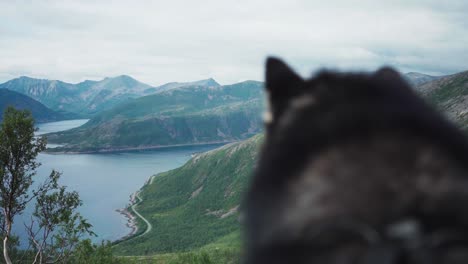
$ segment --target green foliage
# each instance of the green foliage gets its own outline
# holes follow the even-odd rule
[[[47,181],[33,192],[36,199],[35,209],[32,216],[30,225],[25,225],[28,231],[29,239],[36,254],[36,258],[41,262],[55,262],[59,261],[66,262],[83,236],[95,235],[91,230],[92,225],[77,212],[77,208],[83,204],[76,191],[68,192],[65,187],[57,184],[61,174],[53,170]]]
[[[4,210],[4,216],[7,217],[5,214],[13,216],[23,211],[29,199],[28,190],[32,182],[32,178],[36,173],[36,168],[40,165],[35,160],[38,154],[45,149],[46,141],[42,138],[34,138],[34,120],[30,112],[26,110],[19,111],[9,106],[4,113],[4,120],[0,127],[0,205]]]
[[[92,264],[106,264],[125,263],[124,260],[121,261],[114,256],[112,248],[110,242],[103,242],[99,245],[94,244],[88,239],[81,241],[74,251],[68,263],[79,264],[83,263]]]
[[[239,249],[225,248],[220,248],[218,249],[214,249],[206,250],[204,249],[187,252],[173,253],[160,254],[148,256],[124,257],[119,257],[119,263],[132,264],[140,264],[144,263],[159,264],[190,264],[194,263],[203,264],[208,263],[221,264],[237,264],[241,263],[240,258],[241,253],[240,253]]]
[[[36,138],[33,118],[29,111],[19,111],[9,106],[4,113],[4,120],[0,127],[0,205],[1,209],[0,226],[1,235],[3,242],[5,263],[12,263],[10,255],[16,258],[19,254],[15,247],[16,240],[11,233],[13,222],[16,216],[22,213],[29,202],[36,200],[35,209],[31,217],[31,222],[25,226],[33,250],[25,251],[21,259],[27,258],[36,263],[54,263],[60,261],[65,262],[83,235],[93,234],[90,230],[91,226],[76,210],[82,203],[77,192],[68,192],[65,187],[58,184],[60,173],[53,171],[44,183],[40,184],[35,190],[30,190],[37,168],[40,164],[35,160],[38,154],[45,149],[46,141],[42,138]]]
[[[167,252],[188,251],[197,249],[205,246],[207,250],[212,251],[217,248],[229,248],[238,249],[240,244],[238,215],[237,211],[247,187],[251,172],[253,168],[262,136],[258,135],[242,142],[231,144],[209,152],[197,155],[180,168],[156,175],[150,183],[142,188],[141,196],[143,200],[137,207],[138,212],[144,216],[153,226],[152,231],[142,236],[137,236],[114,246],[117,253],[123,255],[146,255]],[[139,222],[139,229],[145,228],[145,224]],[[211,248],[206,246],[212,244]]]
[[[214,264],[214,262],[211,258],[205,251],[198,253],[191,253],[193,252],[183,254],[179,254],[176,259],[170,261],[169,264],[189,263],[196,264]]]
[[[36,169],[40,164],[36,162],[36,157],[45,147],[46,143],[44,139],[34,137],[34,120],[30,111],[19,111],[9,106],[4,113],[4,120],[0,127],[0,206],[2,216],[0,220],[4,251],[4,258],[6,263],[11,264],[8,250],[12,227],[15,216],[22,213],[28,203],[31,199],[28,191],[32,183],[32,178],[36,173]]]

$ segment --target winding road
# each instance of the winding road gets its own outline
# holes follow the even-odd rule
[[[134,238],[140,237],[143,236],[148,233],[152,230],[152,224],[136,210],[136,206],[142,202],[143,200],[140,195],[140,191],[138,191],[135,195],[135,196],[139,201],[135,203],[131,206],[131,208],[135,215],[136,215],[140,218],[146,223],[147,227],[147,228],[144,233],[141,234],[133,237]]]

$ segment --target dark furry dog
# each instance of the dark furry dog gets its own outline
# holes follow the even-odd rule
[[[246,264],[303,263],[339,264],[354,263],[452,263],[468,263],[468,144],[464,134],[420,99],[395,70],[383,68],[372,74],[357,74],[322,72],[309,80],[302,79],[278,59],[269,58],[266,67],[266,84],[272,114],[266,124],[266,139],[246,202]]]

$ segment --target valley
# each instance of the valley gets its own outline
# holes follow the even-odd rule
[[[127,220],[116,210],[126,207],[129,203],[130,195],[140,188],[153,174],[166,171],[183,165],[195,153],[208,151],[220,145],[206,145],[202,146],[193,146],[170,148],[159,150],[126,152],[103,154],[90,154],[74,155],[70,154],[52,155],[44,153],[39,155],[38,161],[42,163],[38,170],[37,183],[53,169],[57,169],[64,174],[60,181],[71,189],[79,192],[84,204],[79,211],[93,224],[93,230],[98,236],[92,239],[96,242],[103,240],[117,240],[129,234],[131,230],[127,225]],[[80,125],[87,120],[80,120],[76,121],[67,121],[39,124],[39,133],[70,129],[74,126]],[[22,221],[18,221],[15,230],[20,237],[25,237]],[[27,219],[28,214],[21,216]]]

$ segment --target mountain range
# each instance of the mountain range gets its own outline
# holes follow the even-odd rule
[[[121,103],[130,101],[135,98],[183,86],[196,85],[200,85],[212,87],[216,87],[220,86],[217,82],[212,79],[203,80],[189,83],[170,83],[155,87],[140,82],[127,75],[121,75],[113,78],[106,78],[100,81],[94,81],[88,80],[75,84],[68,83],[56,80],[37,79],[23,76],[6,82],[0,85],[0,89],[4,88],[24,94],[40,102],[53,110],[73,112],[85,116],[91,116],[101,111],[109,109]]]
[[[0,85],[0,90],[12,89],[36,99],[53,109],[62,111],[67,110],[92,119],[83,126],[72,130],[48,135],[49,142],[65,145],[53,151],[78,152],[94,152],[163,147],[167,146],[237,141],[262,130],[260,114],[263,106],[262,82],[249,81],[231,85],[220,86],[213,78],[194,82],[174,82],[155,87],[140,82],[126,75],[106,79],[99,81],[86,81],[76,84],[71,84],[59,81],[41,80],[25,77],[17,78]],[[446,76],[434,76],[412,72],[404,75],[407,81],[418,91],[427,97],[445,99],[439,94],[448,91],[442,87],[453,84],[457,87],[457,82],[463,82],[465,73]],[[450,119],[465,119],[465,101],[459,92],[457,99],[450,97],[442,106],[450,109]],[[439,106],[443,102],[434,102]],[[433,91],[430,96],[428,91]]]
[[[128,149],[156,148],[161,147],[179,145],[229,142],[244,139],[261,131],[262,127],[261,114],[263,107],[263,83],[254,81],[247,81],[231,85],[219,86],[185,86],[168,90],[151,95],[138,98],[116,106],[109,110],[97,114],[83,126],[67,131],[59,132],[47,135],[49,142],[65,145],[52,151],[83,152],[101,152]]]
[[[102,111],[110,109],[122,103],[128,102],[136,98],[161,92],[177,88],[192,86],[219,87],[221,85],[211,78],[203,80],[191,82],[172,82],[164,84],[160,86],[151,86],[136,80],[128,75],[121,75],[114,77],[108,77],[98,81],[87,80],[76,84],[69,83],[57,80],[37,79],[24,76],[0,84],[0,89],[5,88],[28,96],[40,102],[49,108],[56,111],[63,111],[75,113],[85,117],[90,117]],[[441,78],[440,76],[433,76],[414,72],[405,74],[406,79],[412,84],[416,86]]]

